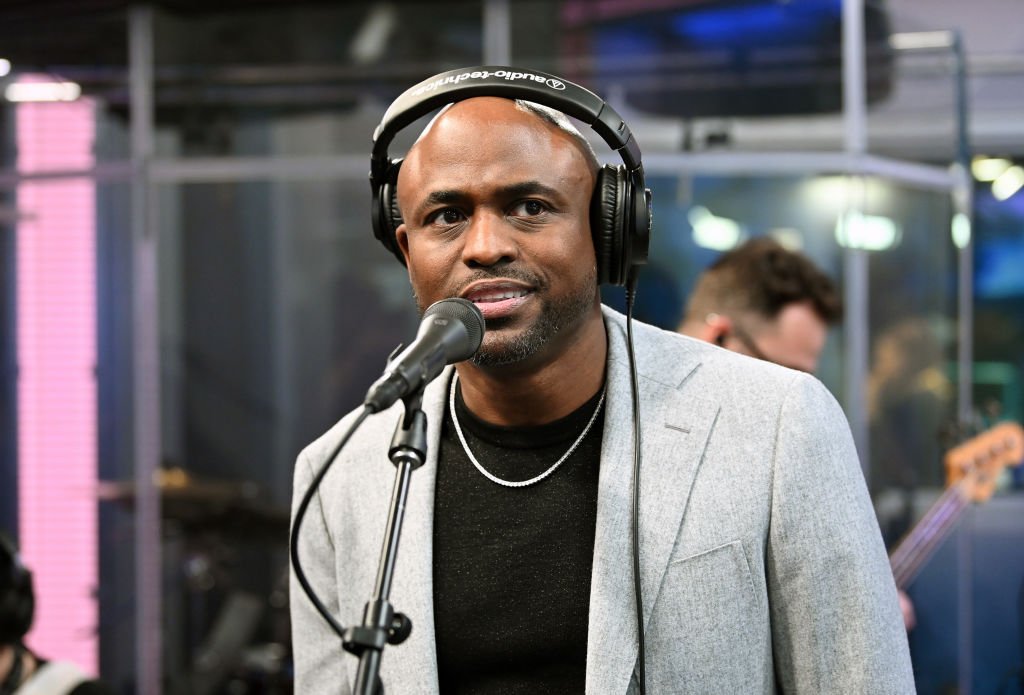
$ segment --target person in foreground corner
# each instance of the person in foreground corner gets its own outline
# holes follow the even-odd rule
[[[26,646],[25,637],[30,631],[35,620],[36,596],[32,572],[24,564],[13,540],[0,531],[0,695],[113,695],[114,690],[102,680],[90,678],[73,662],[46,658]]]
[[[467,298],[481,309],[488,330],[475,357],[449,368],[425,388],[422,405],[428,419],[428,459],[413,475],[390,601],[414,622],[408,641],[383,651],[380,676],[388,693],[807,693],[913,693],[908,647],[889,565],[845,418],[829,392],[812,376],[634,322],[641,422],[639,553],[645,659],[641,670],[631,551],[634,431],[625,317],[600,304],[599,282],[622,282],[613,271],[637,223],[617,198],[637,183],[639,168],[600,166],[592,149],[564,115],[550,108],[583,89],[549,75],[493,68],[470,68],[426,81],[402,95],[446,93],[449,102],[422,133],[398,168],[395,234],[382,239],[405,263],[419,310],[447,296]],[[357,623],[372,591],[394,476],[387,452],[401,406],[367,418],[319,486],[300,529],[297,546],[307,578],[340,623]],[[297,693],[316,695],[349,692],[357,665],[293,579],[291,605]],[[355,416],[351,414],[301,453],[295,467],[294,508]],[[530,100],[480,95],[491,83],[531,86]]]

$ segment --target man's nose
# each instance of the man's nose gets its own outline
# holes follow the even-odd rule
[[[502,213],[482,208],[475,212],[464,235],[464,244],[462,254],[462,261],[469,267],[487,267],[513,260],[519,251],[514,238],[514,231]]]

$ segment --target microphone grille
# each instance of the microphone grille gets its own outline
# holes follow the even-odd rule
[[[469,345],[471,349],[470,356],[479,349],[485,330],[485,321],[480,311],[473,302],[460,298],[447,298],[434,303],[424,312],[424,318],[431,316],[438,316],[455,320],[462,324],[467,330]]]

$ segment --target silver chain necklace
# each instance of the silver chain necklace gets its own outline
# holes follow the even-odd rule
[[[592,416],[582,432],[566,453],[544,472],[530,479],[523,481],[507,481],[492,474],[483,467],[470,450],[457,416],[455,404],[456,385],[458,378],[457,371],[453,377],[450,390],[449,406],[456,432],[466,454],[478,471],[491,481],[500,485],[512,488],[525,487],[537,483],[550,475],[574,452],[584,439],[596,420],[605,399],[606,386],[602,388],[601,396]]]

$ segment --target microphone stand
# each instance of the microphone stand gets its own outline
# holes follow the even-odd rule
[[[422,409],[422,388],[403,399],[406,412],[396,427],[389,450],[389,456],[397,469],[373,598],[365,604],[362,626],[347,628],[343,635],[343,648],[360,657],[353,695],[384,695],[384,689],[379,677],[380,661],[385,644],[401,644],[411,634],[412,622],[403,614],[394,611],[389,599],[400,535],[408,494],[411,473],[425,462],[427,449],[426,416]]]

